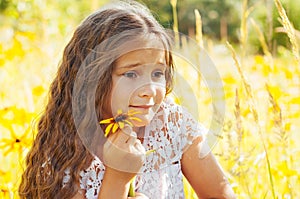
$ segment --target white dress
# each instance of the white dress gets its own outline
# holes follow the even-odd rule
[[[165,100],[162,104],[159,110],[149,125],[145,129],[145,134],[143,144],[146,150],[156,149],[156,151],[148,155],[141,170],[142,172],[136,176],[135,184],[136,192],[140,192],[152,199],[180,199],[184,198],[183,183],[183,175],[181,169],[181,165],[180,161],[183,153],[197,136],[203,136],[203,134],[206,129],[193,119],[191,115],[183,108],[173,103],[169,100]],[[95,157],[88,169],[81,171],[80,176],[80,186],[83,191],[83,193],[87,199],[97,199],[99,191],[105,170],[105,167],[101,161],[96,157]],[[69,172],[66,170],[63,184],[67,183],[69,178]]]

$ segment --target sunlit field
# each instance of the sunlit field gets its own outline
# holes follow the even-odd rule
[[[215,41],[198,32],[193,40],[203,47],[213,62],[222,81],[223,96],[218,96],[216,100],[225,104],[225,116],[222,122],[222,131],[218,136],[217,144],[213,147],[212,151],[222,166],[238,198],[247,199],[280,198],[300,198],[300,78],[299,39],[294,33],[279,1],[274,1],[274,9],[278,9],[282,22],[282,27],[285,28],[290,40],[290,49],[278,45],[277,54],[273,55],[267,47],[265,38],[259,27],[259,23],[248,18],[246,10],[241,14],[240,42],[233,44],[227,41]],[[32,3],[34,12],[27,16],[24,10],[28,9],[27,4],[20,4],[21,14],[23,8],[24,14],[23,21],[19,22],[19,28],[15,28],[13,20],[1,23],[0,32],[0,199],[19,198],[17,191],[24,165],[24,159],[30,147],[35,135],[34,126],[47,101],[47,92],[60,60],[63,48],[70,37],[78,22],[98,4],[94,4],[83,8],[84,12],[76,19],[72,19],[72,13],[79,12],[79,6],[70,8],[68,15],[64,17],[63,13],[57,14],[54,8],[47,8],[45,3]],[[201,60],[197,59],[201,50],[194,50],[192,42],[182,38],[181,46],[176,46],[183,57],[175,56],[175,64],[179,74],[191,85],[191,89],[182,88],[183,92],[175,93],[175,100],[179,103],[188,104],[189,96],[196,96],[198,108],[197,115],[198,119],[209,129],[213,114],[212,93],[215,88],[210,88],[206,83],[208,76],[198,73],[191,72],[191,65],[182,58],[198,60],[201,67]],[[246,40],[249,29],[253,29],[263,50],[262,54],[254,54],[250,52],[251,44]],[[197,198],[188,183],[184,180],[186,198]],[[202,25],[201,21],[197,21],[198,31]],[[11,11],[7,11],[5,15],[16,15]],[[244,27],[247,20],[248,29]],[[38,16],[39,20],[31,21]],[[181,85],[177,85],[176,89],[180,89]]]

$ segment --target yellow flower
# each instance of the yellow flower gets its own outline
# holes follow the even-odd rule
[[[101,121],[100,120],[100,124],[108,124],[108,125],[105,130],[105,137],[107,137],[110,132],[115,133],[120,127],[120,129],[124,128],[125,124],[127,124],[131,126],[132,127],[133,125],[130,120],[135,120],[141,122],[141,119],[133,116],[134,115],[139,113],[139,112],[131,110],[127,113],[123,113],[122,110],[118,110],[117,116],[113,118],[105,119]]]
[[[4,138],[0,140],[0,149],[4,150],[3,151],[3,155],[5,156],[11,152],[17,152],[22,155],[22,151],[25,149],[30,147],[32,141],[29,137],[28,139],[29,128],[27,128],[23,134],[19,136],[17,135],[13,129],[11,129],[11,137],[9,138]]]
[[[0,198],[6,199],[7,198],[11,198],[10,195],[10,190],[8,189],[9,188],[3,185],[0,185]]]

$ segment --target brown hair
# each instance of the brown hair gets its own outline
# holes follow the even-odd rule
[[[154,18],[146,7],[133,1],[115,3],[96,12],[87,17],[75,31],[73,36],[70,41],[64,49],[62,61],[59,68],[56,76],[50,87],[48,101],[46,108],[39,120],[37,126],[37,135],[34,141],[33,145],[26,158],[26,168],[22,176],[22,180],[19,189],[20,198],[70,198],[76,194],[78,190],[79,178],[80,171],[88,167],[93,159],[93,156],[82,143],[77,131],[72,112],[72,98],[75,81],[81,66],[84,64],[90,67],[92,71],[100,69],[104,71],[97,80],[97,85],[94,104],[97,116],[99,121],[106,98],[110,95],[110,91],[112,86],[112,80],[113,62],[107,68],[100,64],[106,54],[101,52],[97,47],[102,42],[116,35],[133,29],[137,29],[140,35],[146,34],[153,34],[162,41],[166,49],[166,58],[168,67],[166,75],[167,89],[167,94],[172,90],[173,66],[172,56],[170,50],[170,40],[165,31]],[[67,169],[71,172],[69,182],[63,186],[63,178]],[[108,52],[107,49],[115,47],[111,44],[107,44],[102,52]],[[128,35],[133,39],[138,35]],[[98,52],[93,54],[91,55],[92,52]]]

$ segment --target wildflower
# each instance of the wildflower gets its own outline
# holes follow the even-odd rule
[[[122,110],[118,110],[117,115],[116,117],[105,119],[99,122],[101,124],[108,124],[108,125],[105,130],[105,137],[107,137],[110,132],[115,133],[120,127],[120,129],[124,128],[125,124],[127,124],[131,126],[132,127],[133,125],[130,120],[135,120],[141,122],[141,119],[133,116],[134,115],[139,113],[139,112],[131,110],[126,113],[122,113]]]
[[[29,147],[31,143],[31,139],[28,138],[28,135],[29,129],[25,129],[27,130],[20,136],[17,135],[14,130],[11,130],[11,137],[9,138],[4,138],[0,140],[0,149],[2,149],[4,150],[3,155],[5,156],[11,152],[17,152],[20,154],[22,153],[23,149],[29,148]]]
[[[22,154],[24,150],[29,148],[32,142],[31,133],[31,129],[28,123],[30,122],[33,116],[33,113],[28,113],[25,109],[21,108],[17,108],[16,106],[10,106],[12,107],[8,107],[1,109],[0,110],[0,120],[1,122],[0,127],[1,131],[3,126],[3,131],[4,133],[0,135],[0,148],[2,151],[3,156],[5,156],[9,154],[9,153],[16,152],[20,154]],[[9,133],[8,137],[2,135]]]
[[[10,198],[10,192],[8,188],[9,187],[3,186],[5,185],[0,185],[0,198]]]

